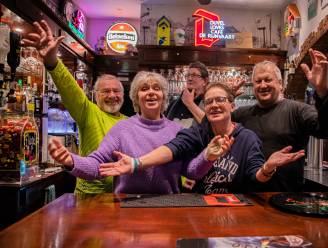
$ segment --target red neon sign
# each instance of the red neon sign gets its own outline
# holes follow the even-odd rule
[[[214,21],[219,22],[220,20],[220,16],[213,13],[205,10],[203,9],[198,9],[193,13],[193,17],[199,17],[195,22],[195,46],[203,46],[210,47],[216,42],[220,40],[220,38],[207,38],[201,35],[205,33],[205,21]]]

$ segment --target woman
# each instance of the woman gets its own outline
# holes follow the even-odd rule
[[[49,151],[51,155],[56,161],[72,168],[72,175],[89,180],[100,177],[99,170],[99,164],[115,160],[112,155],[113,151],[119,151],[134,157],[138,157],[168,142],[175,137],[177,132],[183,128],[174,122],[169,120],[162,116],[167,102],[167,80],[157,73],[145,72],[139,72],[134,79],[131,85],[130,96],[135,110],[137,114],[127,120],[122,120],[111,129],[105,137],[97,150],[86,157],[81,157],[77,155],[69,153],[66,148],[60,145],[59,142],[55,141],[49,145]],[[179,193],[180,179],[181,174],[188,176],[187,169],[180,161],[169,163],[164,166],[151,168],[145,170],[141,170],[140,160],[134,159],[131,164],[131,174],[117,177],[114,182],[114,193],[149,193],[158,194]],[[229,142],[226,140],[220,152],[229,147]],[[201,165],[194,167],[196,171],[202,170]]]
[[[205,156],[200,155],[192,161],[189,171],[192,177],[198,179],[196,189],[200,193],[210,194],[214,193],[245,192],[249,190],[249,186],[254,182],[264,182],[270,179],[278,163],[276,154],[273,154],[266,163],[261,150],[261,142],[255,133],[239,124],[231,121],[231,114],[234,109],[234,98],[230,89],[226,85],[219,84],[211,84],[206,88],[204,98],[205,113],[209,123],[211,135],[214,136],[220,135],[222,136],[226,135],[234,137],[234,143],[228,152],[223,156],[216,156],[213,142],[211,141],[205,150]],[[203,171],[203,173],[196,172],[195,170],[191,171],[193,167],[197,168],[200,164],[207,164],[206,159],[212,162],[208,171]]]
[[[233,96],[229,88],[222,84],[217,83],[208,85],[205,91],[204,97],[205,113],[206,117],[203,121],[203,131],[208,133],[208,137],[214,137],[204,150],[194,159],[190,163],[187,168],[187,174],[192,178],[198,179],[197,186],[197,192],[207,194],[216,193],[225,193],[244,192],[249,191],[250,184],[269,181],[276,169],[276,167],[285,165],[304,156],[304,150],[290,154],[291,146],[287,147],[272,154],[266,162],[261,151],[261,142],[254,132],[245,128],[240,124],[231,122],[231,114],[234,109]],[[131,167],[130,163],[131,159],[124,154],[119,153],[122,158],[119,162],[106,164],[102,165],[100,170],[102,175],[106,176],[111,175],[120,175],[128,173]],[[225,142],[228,143],[233,139],[234,141],[229,150],[225,149],[225,155],[218,148],[218,137],[225,137]],[[148,168],[149,166],[141,156],[142,168]],[[172,160],[173,155],[165,160]],[[200,166],[203,170],[197,170]]]

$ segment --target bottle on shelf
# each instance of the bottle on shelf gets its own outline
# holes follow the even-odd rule
[[[11,81],[14,81],[15,78],[16,70],[20,63],[20,53],[21,47],[20,43],[21,37],[20,35],[14,32],[10,32],[10,50],[8,54],[7,55],[7,62],[11,69]]]

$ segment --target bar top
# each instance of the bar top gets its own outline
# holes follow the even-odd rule
[[[314,247],[327,247],[328,241],[328,219],[302,216],[290,214],[276,209],[269,204],[268,200],[272,193],[258,193],[245,195],[254,202],[254,206],[232,207],[191,207],[169,208],[121,208],[116,200],[119,195],[105,194],[90,196],[80,196],[72,194],[66,194],[39,210],[4,230],[0,234],[0,247],[30,247],[162,247],[175,247],[177,239],[182,238],[224,237],[235,236],[269,236],[292,235],[302,235],[314,244]]]

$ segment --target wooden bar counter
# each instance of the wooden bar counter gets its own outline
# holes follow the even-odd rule
[[[265,193],[247,195],[253,202],[254,206],[234,207],[199,207],[177,208],[120,208],[119,204],[114,200],[115,194],[105,194],[94,196],[79,196],[72,194],[66,194],[6,229],[0,232],[0,247],[112,247],[175,247],[177,239],[185,237],[191,238],[212,237],[247,236],[302,235],[312,242],[315,247],[328,247],[328,218],[305,217],[282,212],[272,207],[268,202],[270,194]]]

